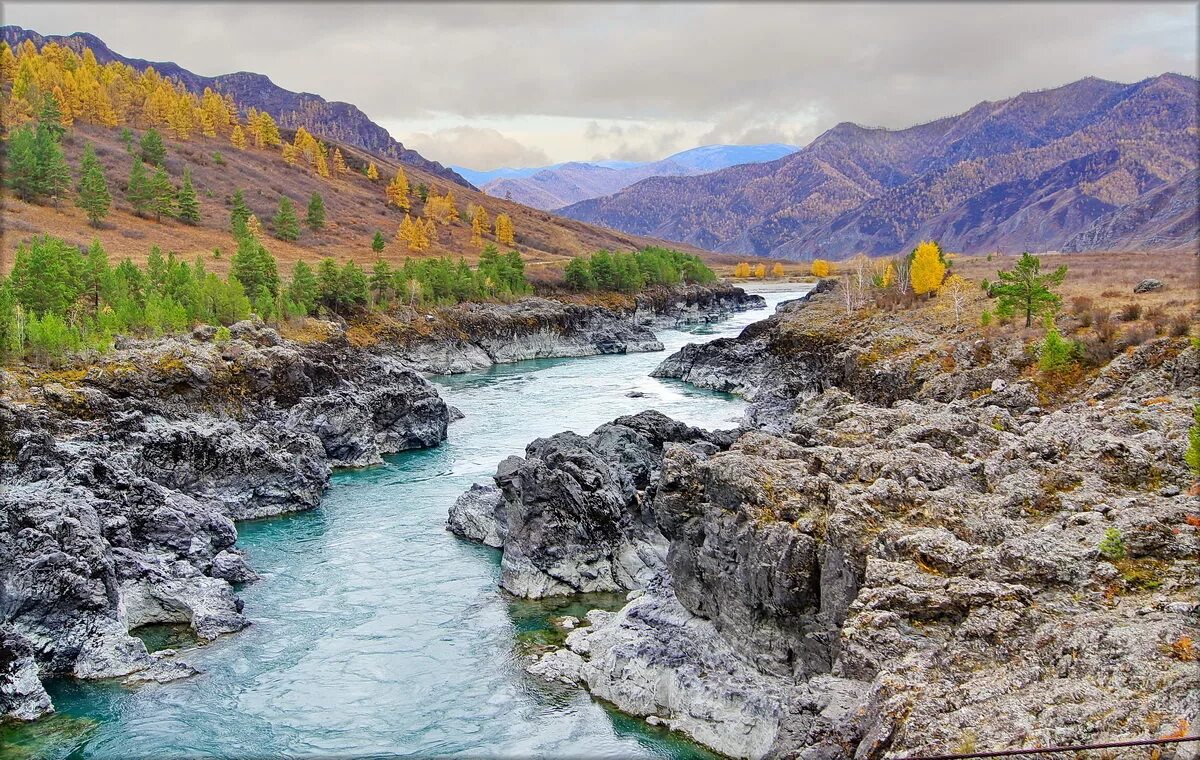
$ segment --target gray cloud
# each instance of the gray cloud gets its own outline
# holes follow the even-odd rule
[[[399,126],[416,121],[530,120],[550,116],[577,120],[573,136],[556,141],[555,161],[603,150],[639,155],[668,143],[663,139],[684,123],[708,125],[674,139],[757,140],[769,135],[803,142],[842,120],[898,128],[959,112],[984,99],[998,99],[1091,76],[1130,82],[1165,71],[1196,72],[1196,14],[1194,3],[794,4],[439,3],[354,4],[77,4],[8,2],[5,20],[51,33],[91,30],[123,54],[174,61],[206,75],[239,69],[261,71],[283,86],[357,104],[376,120]],[[631,122],[650,126],[645,134],[601,135],[608,126]],[[459,156],[434,155],[460,164]]]
[[[537,166],[552,163],[546,152],[540,148],[528,146],[494,129],[464,126],[440,129],[432,133],[414,132],[405,135],[405,145],[429,156],[452,156],[455,164],[468,167]]]

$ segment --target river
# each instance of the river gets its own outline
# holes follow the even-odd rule
[[[444,527],[448,507],[471,483],[487,481],[501,458],[522,452],[531,439],[569,429],[584,434],[613,418],[651,408],[703,428],[730,427],[739,419],[745,404],[737,398],[647,376],[662,359],[684,344],[735,334],[799,291],[763,290],[769,309],[736,314],[722,323],[659,331],[667,352],[520,362],[462,375],[432,378],[446,400],[466,413],[439,448],[391,456],[379,467],[337,473],[321,506],[309,512],[239,524],[239,544],[262,579],[240,590],[253,626],[185,654],[204,673],[187,681],[129,689],[112,682],[54,681],[49,687],[59,714],[32,727],[5,730],[0,739],[15,756],[59,758],[216,757],[371,757],[447,755],[531,757],[712,757],[700,747],[609,709],[576,688],[543,684],[522,671],[521,649],[545,636],[548,616],[619,602],[619,598],[525,602],[498,592],[499,552],[454,538]],[[178,630],[149,631],[151,643],[191,645]]]

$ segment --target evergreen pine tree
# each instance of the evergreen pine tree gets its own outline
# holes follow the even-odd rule
[[[161,136],[152,126],[143,136],[140,142],[140,149],[141,159],[146,163],[160,168],[165,160],[165,146]]]
[[[10,132],[7,148],[6,182],[19,198],[26,201],[33,201],[37,196],[39,176],[36,148],[36,137],[31,127],[27,125]]]
[[[150,209],[152,197],[149,179],[146,175],[145,164],[139,159],[134,159],[128,183],[126,187],[126,197],[133,208],[135,214],[139,216],[145,216]]]
[[[325,223],[325,208],[322,197],[318,193],[314,192],[311,196],[307,211],[306,224],[311,230],[315,231],[323,228]]]
[[[272,221],[275,237],[282,240],[295,241],[300,237],[299,225],[292,202],[287,196],[281,196],[277,212]]]
[[[235,237],[240,237],[246,234],[247,230],[247,224],[251,213],[246,204],[243,191],[240,189],[236,190],[232,200],[232,206],[230,214],[231,222],[231,229]]]
[[[96,156],[93,146],[89,143],[85,148],[81,169],[81,178],[77,187],[78,196],[75,204],[85,211],[92,226],[99,227],[102,220],[108,213],[111,205],[111,197],[103,170]]]
[[[294,266],[288,294],[292,301],[303,310],[305,314],[310,314],[315,307],[319,293],[317,280],[311,268],[303,261],[297,261]]]
[[[190,168],[184,168],[182,183],[177,196],[178,208],[178,218],[187,225],[196,225],[200,219],[200,213],[197,195],[192,182]]]
[[[62,112],[58,98],[51,92],[43,94],[42,105],[39,115],[39,122],[49,130],[57,143],[66,131],[62,123]]]
[[[37,169],[37,195],[47,196],[53,199],[56,208],[61,197],[65,195],[71,183],[71,174],[55,132],[44,123],[38,126],[35,144],[35,153]]]
[[[378,255],[383,251],[386,245],[386,241],[381,231],[376,230],[371,246],[372,251]]]
[[[164,169],[160,167],[151,178],[149,186],[150,199],[150,209],[155,215],[156,221],[160,222],[163,215],[171,216],[175,213],[176,203],[176,191]]]

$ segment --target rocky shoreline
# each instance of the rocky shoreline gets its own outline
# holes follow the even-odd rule
[[[679,731],[733,758],[869,758],[1154,737],[1200,723],[1200,503],[1183,460],[1193,401],[1200,393],[1200,351],[1183,338],[1159,338],[1131,348],[1069,393],[1051,396],[1032,379],[1028,352],[1018,334],[955,336],[900,321],[834,330],[836,303],[819,292],[813,299],[791,302],[734,338],[686,348],[665,360],[655,373],[745,395],[754,400],[740,429],[722,434],[690,429],[652,412],[619,419],[584,437],[566,433],[530,443],[525,456],[503,461],[492,485],[478,486],[451,508],[449,529],[502,549],[502,587],[532,597],[592,590],[629,590],[631,600],[618,613],[592,611],[583,625],[570,624],[565,646],[540,656],[528,669],[542,678],[579,684],[627,712]],[[1121,539],[1120,557],[1097,548],[1113,534]]]
[[[528,298],[513,304],[464,304],[429,314],[427,329],[365,342],[354,339],[355,329],[322,322],[316,339],[289,341],[258,321],[231,326],[231,339],[219,341],[213,328],[198,328],[190,337],[124,342],[112,353],[66,369],[0,371],[0,505],[0,717],[31,721],[53,709],[39,679],[54,675],[164,681],[195,674],[196,670],[172,650],[151,653],[131,631],[149,623],[187,623],[201,642],[242,629],[249,623],[233,587],[257,577],[236,547],[236,521],[317,507],[334,468],[369,466],[388,454],[440,444],[454,415],[422,372],[457,372],[518,359],[663,349],[649,329],[622,310]],[[682,308],[697,313],[756,307],[762,301],[732,287],[684,291],[654,307],[659,318]]]

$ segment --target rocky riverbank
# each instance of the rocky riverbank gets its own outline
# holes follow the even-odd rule
[[[849,327],[827,295],[789,304],[736,338],[685,349],[665,361],[659,372],[754,397],[743,428],[730,434],[689,430],[651,413],[618,420],[585,438],[566,434],[531,443],[525,457],[500,464],[494,489],[482,487],[451,510],[451,529],[503,548],[503,587],[526,597],[600,588],[630,590],[631,601],[616,614],[597,611],[529,669],[543,678],[578,683],[630,713],[681,731],[733,757],[869,758],[1161,736],[1200,722],[1200,502],[1183,459],[1192,406],[1200,390],[1200,352],[1185,339],[1163,338],[1136,345],[1072,387],[1050,388],[1030,367],[1032,361],[1020,334],[951,333],[917,321],[892,319]]]
[[[0,716],[30,721],[52,709],[39,679],[53,675],[164,681],[196,673],[183,654],[149,651],[131,631],[149,623],[183,623],[203,642],[249,624],[233,586],[256,578],[236,547],[236,521],[313,508],[319,503],[333,468],[368,466],[390,453],[439,444],[453,415],[421,372],[453,371],[528,358],[662,349],[650,330],[628,310],[531,298],[514,304],[465,304],[388,322],[390,330],[375,331],[371,322],[342,325],[310,321],[290,340],[257,321],[233,325],[230,339],[218,341],[215,329],[201,328],[188,337],[121,342],[115,352],[54,370],[15,366],[0,377]],[[658,308],[664,314],[676,304],[702,312],[755,305],[744,292],[716,287],[709,296],[688,290]]]
[[[664,349],[651,330],[681,322],[716,321],[733,312],[765,307],[764,299],[734,286],[720,285],[656,289],[637,296],[608,297],[601,303],[585,303],[530,297],[511,304],[467,303],[428,312],[401,310],[399,323],[390,319],[362,341],[399,354],[410,367],[438,374],[454,374],[522,360],[660,351]]]

